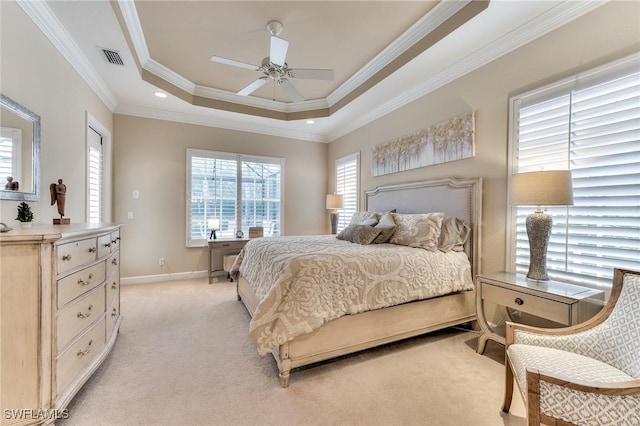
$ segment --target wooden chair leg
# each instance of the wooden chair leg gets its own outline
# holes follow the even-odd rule
[[[512,401],[513,393],[513,389],[514,375],[508,357],[505,352],[505,390],[502,411],[508,414]]]
[[[527,413],[527,426],[539,426],[541,421],[540,404],[540,375],[538,371],[527,370],[526,372],[527,394],[527,399],[526,403]]]

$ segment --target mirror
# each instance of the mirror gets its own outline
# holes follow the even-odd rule
[[[0,200],[40,201],[40,117],[25,107],[0,93]]]

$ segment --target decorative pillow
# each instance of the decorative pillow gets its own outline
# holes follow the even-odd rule
[[[343,229],[335,238],[348,241],[355,243],[365,245],[371,244],[378,235],[381,230],[367,225],[352,224]]]
[[[442,223],[441,232],[439,237],[438,248],[439,250],[444,252],[453,251],[464,251],[464,246],[470,234],[471,228],[464,220],[457,218],[445,218]]]
[[[377,224],[377,222],[379,218],[379,214],[374,212],[362,211],[356,211],[353,215],[349,224],[361,224],[365,221],[371,219],[375,220]]]
[[[392,212],[387,212],[382,215],[378,223],[378,224],[374,226],[382,231],[378,235],[373,242],[375,244],[379,244],[388,242],[393,235],[396,229],[396,225],[391,213]]]
[[[433,252],[437,249],[444,213],[413,214],[403,214],[391,213],[397,227],[389,242],[393,244],[423,248]]]

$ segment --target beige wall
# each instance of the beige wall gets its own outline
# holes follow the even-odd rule
[[[483,256],[481,268],[485,272],[505,269],[506,216],[508,103],[509,96],[565,77],[640,50],[640,2],[624,2],[616,1],[605,5],[561,28],[423,97],[400,109],[332,142],[329,147],[328,168],[332,169],[335,159],[357,151],[361,151],[361,192],[385,184],[407,182],[451,176],[484,178],[482,248]],[[476,153],[474,158],[378,177],[371,177],[371,155],[373,146],[472,110],[476,110]]]
[[[34,213],[34,222],[50,224],[53,217],[57,217],[57,207],[50,205],[49,184],[63,178],[68,187],[65,214],[74,222],[83,222],[85,218],[85,202],[86,196],[85,177],[86,111],[90,113],[108,129],[112,128],[112,114],[77,73],[15,2],[2,0],[0,4],[0,41],[0,89],[2,93],[41,116],[41,198],[39,202],[28,202]],[[2,200],[0,204],[0,221],[14,227],[18,202]]]
[[[328,232],[327,213],[325,208],[326,182],[327,144],[307,142],[263,135],[115,114],[114,119],[114,221],[124,223],[121,267],[122,277],[130,277],[207,270],[207,251],[203,248],[187,248],[185,235],[186,205],[186,148],[192,148],[284,158],[284,214],[283,235],[319,234]],[[132,199],[133,189],[140,190],[140,199]],[[165,258],[166,265],[161,269],[158,262],[159,257]],[[126,219],[129,211],[134,213],[134,219]]]

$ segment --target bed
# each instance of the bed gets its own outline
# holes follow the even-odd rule
[[[247,243],[233,267],[237,288],[238,300],[242,301],[252,317],[250,331],[261,354],[271,352],[277,362],[281,387],[288,387],[291,369],[384,344],[476,320],[474,279],[479,272],[482,187],[482,178],[466,179],[450,178],[378,187],[365,193],[365,210],[371,212],[386,212],[394,210],[401,215],[442,212],[445,217],[463,219],[470,227],[471,231],[460,252],[445,256],[437,250],[432,257],[438,271],[441,267],[439,262],[459,262],[462,256],[468,270],[463,288],[456,284],[456,277],[447,278],[451,283],[449,290],[440,290],[422,278],[426,289],[414,285],[416,278],[395,273],[382,278],[367,273],[363,285],[367,306],[360,306],[360,300],[353,306],[311,294],[308,285],[304,291],[304,301],[297,305],[290,303],[294,280],[324,280],[324,276],[346,274],[350,267],[343,262],[353,261],[352,250],[364,251],[374,257],[368,260],[358,260],[358,268],[381,262],[372,260],[399,258],[414,267],[432,261],[413,257],[422,255],[425,250],[389,244],[373,244],[369,246],[338,240],[333,236],[281,237],[297,254],[294,268],[284,253],[276,251],[279,239],[266,238]],[[323,305],[319,317],[298,321],[300,307],[320,298]],[[397,281],[399,275],[403,276],[403,285],[411,291],[391,291],[391,281]],[[283,291],[276,285],[265,287],[264,280],[289,284]],[[309,264],[308,259],[322,253],[323,263]],[[260,273],[254,271],[260,262],[269,266]],[[343,290],[347,286],[333,285],[344,292],[354,293],[359,290]],[[388,299],[398,299],[396,304],[390,304]],[[304,269],[307,274],[293,277]],[[362,281],[363,277],[354,277],[353,281]],[[282,314],[290,307],[289,315]],[[393,271],[395,267],[386,265]],[[375,291],[370,288],[382,288]]]

